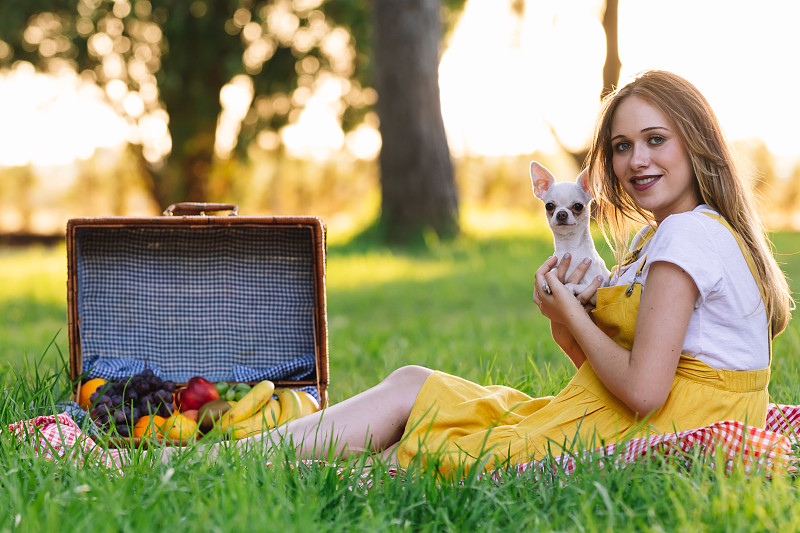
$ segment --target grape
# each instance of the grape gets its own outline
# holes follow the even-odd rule
[[[141,398],[140,403],[141,408],[144,412],[152,414],[156,412],[158,408],[157,403],[154,398],[150,395],[146,395],[145,397]]]
[[[94,407],[90,413],[91,418],[99,427],[112,432],[116,431],[119,436],[126,437],[131,435],[133,425],[145,414],[157,414],[164,417],[169,417],[175,410],[173,403],[177,386],[174,381],[161,379],[149,368],[141,372],[128,377],[110,381],[101,389],[93,393],[91,399]]]
[[[138,381],[135,386],[135,390],[140,397],[147,395],[150,391],[150,389],[149,384],[145,381]]]
[[[163,403],[158,407],[157,415],[162,417],[167,418],[173,414],[174,410],[174,406],[170,403]]]
[[[173,395],[170,393],[162,389],[163,390],[157,390],[153,395],[157,400],[163,403],[172,403],[173,399]]]
[[[160,377],[156,376],[152,376],[147,379],[151,390],[157,390],[161,388],[163,384],[163,380]]]

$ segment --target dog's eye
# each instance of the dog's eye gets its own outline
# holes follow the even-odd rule
[[[574,212],[580,212],[583,210],[584,206],[584,205],[580,203],[576,203],[574,204],[573,204],[572,208]]]
[[[554,210],[555,208],[555,204],[551,202],[549,202],[545,204],[545,207],[546,211],[550,212]]]

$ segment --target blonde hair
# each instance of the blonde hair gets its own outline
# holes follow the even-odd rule
[[[590,174],[590,182],[596,193],[598,218],[605,233],[607,227],[610,231],[619,264],[626,251],[626,244],[634,223],[655,224],[652,214],[640,208],[623,189],[613,170],[611,138],[611,124],[619,104],[628,97],[635,96],[647,102],[672,120],[689,155],[694,174],[697,197],[716,211],[728,222],[752,256],[756,272],[756,280],[762,293],[774,336],[783,331],[789,322],[794,304],[786,278],[774,258],[771,244],[756,210],[753,182],[738,165],[717,118],[709,103],[694,85],[674,73],[654,70],[639,74],[634,80],[610,93],[603,101],[594,136],[587,158]]]

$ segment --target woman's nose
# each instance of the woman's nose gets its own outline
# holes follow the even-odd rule
[[[633,153],[630,161],[631,167],[636,168],[646,168],[649,164],[649,151],[646,146],[636,143],[632,149]]]

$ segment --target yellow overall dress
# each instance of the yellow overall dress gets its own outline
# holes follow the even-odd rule
[[[768,400],[769,368],[751,371],[735,371],[715,369],[695,358],[681,355],[674,380],[664,405],[644,420],[639,419],[629,408],[609,392],[596,375],[588,361],[584,362],[564,389],[554,397],[533,398],[517,390],[503,386],[482,386],[442,372],[436,372],[427,379],[414,404],[403,436],[397,448],[397,461],[404,468],[417,461],[424,468],[432,459],[442,472],[454,472],[459,466],[469,468],[478,461],[486,469],[540,458],[551,451],[555,456],[564,451],[588,449],[630,438],[702,427],[723,420],[739,420],[753,426],[764,427]],[[631,349],[642,285],[636,281],[632,284],[599,289],[594,318],[599,327],[623,347]],[[749,254],[739,243],[751,271],[756,276]],[[731,229],[721,217],[706,213],[727,227]]]

